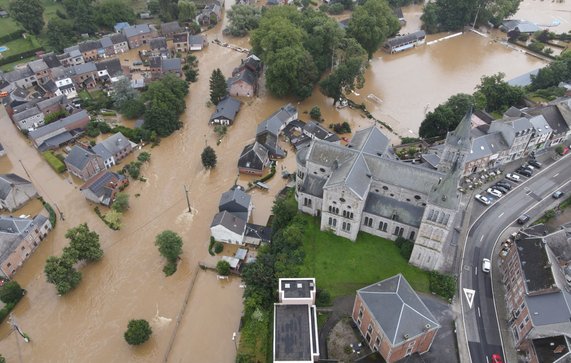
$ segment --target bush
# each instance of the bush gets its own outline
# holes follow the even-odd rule
[[[211,236],[210,239],[209,248],[208,246],[208,251],[211,256],[214,256],[215,254],[212,249],[216,242],[214,238],[214,237]]]
[[[545,46],[543,43],[535,41],[532,41],[532,42],[528,47],[530,50],[536,52],[541,53]]]
[[[456,279],[454,276],[450,275],[441,274],[435,271],[431,271],[429,277],[430,291],[448,300],[454,296],[456,289]]]
[[[316,302],[318,306],[327,306],[331,305],[331,296],[329,292],[327,290],[318,288],[316,292]]]
[[[57,220],[57,218],[56,214],[54,210],[49,203],[45,202],[41,197],[40,199],[42,202],[44,208],[48,211],[49,217],[50,222],[52,226],[52,229],[55,228]]]
[[[411,241],[402,237],[398,237],[395,242],[396,245],[399,249],[401,256],[407,260],[409,260],[414,246],[414,242]]]
[[[146,320],[141,319],[139,320],[130,320],[128,324],[128,330],[124,333],[124,337],[128,344],[133,345],[139,345],[147,341],[150,337],[152,333],[152,330],[149,324]]]
[[[419,138],[411,137],[401,137],[401,145],[406,144],[419,142],[420,140]]]
[[[321,120],[321,114],[320,109],[318,106],[314,106],[310,111],[309,113],[310,117],[314,120],[319,121]]]
[[[227,261],[223,260],[219,260],[216,266],[217,273],[222,276],[228,276],[230,273],[230,265]]]
[[[57,173],[63,173],[66,169],[66,167],[64,163],[54,155],[54,153],[50,151],[45,151],[42,155],[44,158]]]
[[[346,122],[341,123],[337,123],[332,125],[334,131],[339,134],[350,133],[351,133],[351,128],[348,122],[344,121]]]
[[[151,156],[151,154],[147,152],[142,152],[138,155],[137,160],[141,162],[146,162],[150,160]]]
[[[223,251],[224,247],[223,243],[219,242],[216,242],[214,246],[214,250],[215,254],[219,254]]]
[[[166,277],[173,275],[177,270],[177,266],[176,262],[170,261],[168,261],[166,265],[163,267],[163,271]]]
[[[0,289],[0,299],[3,303],[8,304],[12,303],[15,304],[20,301],[25,292],[21,287],[16,280],[12,280],[5,283]]]
[[[44,120],[44,124],[48,124],[52,122],[60,119],[67,116],[68,114],[68,112],[64,109],[59,111],[53,112],[45,116]]]
[[[343,12],[345,7],[344,6],[342,3],[335,3],[331,5],[330,5],[328,9],[328,13],[333,15],[337,15],[342,13]]]
[[[560,155],[563,155],[564,149],[565,148],[561,145],[559,145],[555,147],[555,151]]]

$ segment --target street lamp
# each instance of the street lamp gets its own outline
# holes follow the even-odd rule
[[[232,340],[234,344],[236,352],[237,352],[237,346],[236,339],[237,333],[235,332],[233,332]]]

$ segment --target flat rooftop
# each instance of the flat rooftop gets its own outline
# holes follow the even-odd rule
[[[274,304],[274,362],[285,361],[292,361],[299,362],[312,361],[311,331],[310,314],[310,305],[305,305]]]
[[[554,362],[563,357],[567,356],[567,358],[571,358],[569,347],[569,341],[562,335],[558,335],[560,336],[549,337],[537,339],[533,339],[532,342],[536,352],[539,362]]]
[[[311,298],[311,292],[315,290],[315,286],[314,279],[280,279],[280,291],[284,291],[284,298]]]
[[[524,278],[526,285],[527,293],[532,295],[545,290],[552,290],[555,283],[548,257],[545,247],[541,238],[528,238],[516,242],[518,252],[524,274]]]

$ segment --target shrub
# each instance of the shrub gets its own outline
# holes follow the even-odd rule
[[[527,47],[532,51],[537,52],[542,52],[545,46],[543,43],[535,41],[531,41],[533,42]]]
[[[409,260],[414,246],[414,242],[411,241],[402,237],[398,237],[395,242],[396,245],[399,249],[401,256],[407,260]]]
[[[212,249],[216,242],[214,238],[214,237],[211,236],[210,239],[209,248],[208,246],[208,251],[211,256],[214,256],[215,254]]]
[[[67,116],[68,114],[68,112],[64,109],[59,111],[53,112],[45,116],[44,121],[45,124],[48,124],[52,122],[60,119]]]
[[[47,151],[42,154],[44,158],[57,173],[63,173],[66,169],[66,167],[64,163],[54,155],[54,153],[50,151]]]
[[[328,9],[328,13],[333,15],[337,15],[342,13],[343,12],[345,7],[344,6],[342,3],[336,3],[331,5],[330,5]]]
[[[15,304],[20,301],[25,292],[21,287],[16,280],[12,280],[5,283],[0,289],[0,301],[6,304],[12,303]]]
[[[133,345],[139,345],[147,341],[150,337],[152,333],[152,329],[147,321],[143,319],[138,320],[130,320],[128,324],[128,330],[124,333],[124,337],[128,344]]]
[[[429,276],[429,280],[430,290],[434,293],[446,299],[450,299],[454,296],[456,289],[456,279],[454,276],[450,275],[441,274],[435,271],[431,271]]]
[[[406,144],[412,143],[416,143],[417,142],[421,140],[419,138],[411,137],[401,137],[401,145]]]
[[[168,261],[166,265],[163,267],[163,271],[166,277],[173,275],[177,270],[177,266],[176,262],[170,261]]]
[[[49,217],[50,222],[52,226],[52,229],[55,228],[57,220],[57,218],[56,214],[54,210],[49,203],[46,202],[42,200],[43,205],[46,210],[48,211]]]
[[[314,106],[310,111],[309,114],[311,118],[317,121],[320,121],[321,117],[321,114],[320,109],[318,106]]]
[[[214,246],[214,250],[215,254],[219,254],[223,251],[224,247],[223,243],[219,242],[216,242]]]
[[[337,123],[332,126],[334,131],[339,134],[347,133],[351,133],[351,128],[348,122],[344,121],[346,122],[341,123]]]
[[[147,152],[142,152],[138,155],[137,160],[141,162],[146,162],[150,160],[151,156],[151,154]]]
[[[227,261],[223,260],[219,260],[216,266],[217,272],[217,273],[222,276],[228,276],[230,273],[230,265]]]
[[[563,155],[564,149],[565,148],[561,145],[557,145],[555,148],[555,150],[559,155]]]
[[[318,306],[327,306],[331,305],[331,296],[329,292],[327,290],[318,288],[316,292],[316,302]]]

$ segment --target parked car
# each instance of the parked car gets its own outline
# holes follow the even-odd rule
[[[500,355],[498,354],[494,354],[493,353],[491,362],[494,363],[503,363],[503,361]]]
[[[511,190],[512,186],[507,180],[503,180],[495,184],[504,188],[508,190],[508,191]]]
[[[558,199],[562,197],[564,194],[565,193],[561,191],[557,191],[553,193],[552,196],[554,199]]]
[[[501,192],[496,189],[492,188],[488,188],[487,191],[489,194],[498,198],[500,198],[504,195]]]
[[[532,166],[538,168],[538,169],[541,168],[542,164],[537,161],[534,159],[530,159],[528,163]]]
[[[532,172],[536,169],[531,165],[527,163],[525,163],[521,165],[521,168],[524,168],[530,170]]]
[[[486,205],[490,205],[491,204],[491,200],[479,194],[477,194],[476,196],[475,194],[475,199]]]
[[[521,177],[517,175],[512,173],[508,173],[506,176],[506,179],[511,180],[509,181],[519,182],[521,181]]]
[[[530,217],[526,214],[524,214],[520,216],[517,221],[518,224],[522,225],[529,221]]]
[[[482,271],[486,273],[489,273],[491,268],[491,261],[489,259],[485,258],[482,261]]]
[[[508,193],[508,189],[505,188],[498,184],[497,184],[493,186],[493,188],[499,191],[503,194],[507,194]]]
[[[515,172],[519,174],[527,177],[531,177],[532,176],[532,172],[528,169],[521,167],[515,170]]]

